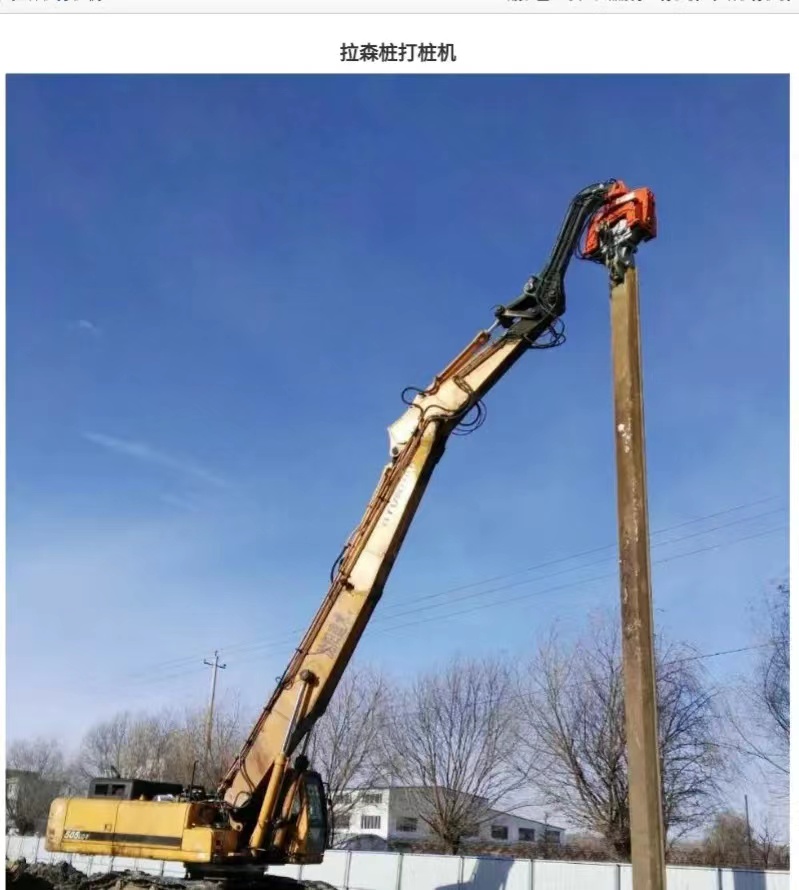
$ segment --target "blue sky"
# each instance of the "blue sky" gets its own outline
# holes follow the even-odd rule
[[[7,108],[8,736],[58,733],[75,743],[89,724],[118,710],[202,701],[210,678],[201,661],[219,647],[228,666],[219,683],[258,707],[326,590],[329,566],[361,514],[387,456],[386,427],[402,412],[401,389],[426,384],[545,260],[570,197],[584,185],[612,176],[657,194],[660,233],[640,254],[651,526],[655,530],[718,514],[653,538],[657,622],[667,633],[709,652],[752,642],[752,601],[787,570],[788,386],[788,80],[775,77],[403,77],[9,78]],[[357,656],[403,678],[459,652],[525,654],[557,619],[566,634],[580,631],[588,612],[617,602],[614,551],[574,556],[615,541],[615,480],[606,277],[599,268],[575,262],[567,281],[567,343],[557,350],[529,354],[489,396],[487,422],[474,436],[450,442]],[[746,667],[740,655],[707,661],[717,678]],[[449,590],[562,558],[559,564],[460,591]]]

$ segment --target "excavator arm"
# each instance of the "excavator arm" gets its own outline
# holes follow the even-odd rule
[[[389,428],[390,458],[362,519],[350,537],[336,563],[327,595],[219,791],[242,829],[250,831],[249,845],[252,850],[271,847],[270,831],[286,802],[283,790],[287,761],[303,742],[326,707],[381,596],[389,574],[434,469],[445,448],[449,436],[479,408],[482,399],[528,349],[556,345],[560,336],[556,326],[565,309],[564,281],[566,270],[589,221],[603,205],[615,181],[608,181],[584,189],[572,201],[549,259],[541,273],[529,279],[520,297],[495,311],[496,321],[489,329],[480,331],[466,347],[423,391],[418,391],[400,418]]]
[[[443,452],[449,435],[483,396],[529,346],[530,340],[508,334],[495,341],[487,331],[481,332],[428,389],[418,394],[406,411],[389,429],[392,460],[384,469],[361,522],[350,537],[337,563],[331,586],[299,647],[220,789],[235,818],[241,813],[243,823],[253,816],[252,803],[263,798],[276,762],[292,755],[322,715],[381,596],[389,574],[435,466]],[[252,847],[260,847],[264,839],[257,824],[250,841]],[[258,824],[262,827],[269,823],[273,814],[267,810]]]

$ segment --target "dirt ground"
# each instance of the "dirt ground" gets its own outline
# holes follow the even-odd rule
[[[118,873],[100,874],[89,876],[79,871],[66,862],[53,865],[42,863],[28,863],[23,860],[12,862],[6,861],[6,882],[8,887],[14,890],[123,890],[127,887],[138,888],[164,887],[167,883],[159,880],[157,886],[150,876],[128,872]],[[182,885],[176,881],[174,885],[178,888]]]
[[[28,863],[24,859],[13,862],[6,860],[6,882],[9,890],[219,890],[218,884],[208,881],[193,881],[165,878],[157,878],[143,873],[123,872],[89,875],[79,871],[66,862],[55,865],[40,863]],[[251,886],[259,890],[336,890],[330,885],[322,882],[308,881],[297,882],[292,879],[264,875],[264,879]],[[245,890],[245,884],[240,889]]]

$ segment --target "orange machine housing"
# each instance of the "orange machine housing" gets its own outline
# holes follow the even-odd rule
[[[656,235],[657,229],[654,194],[649,188],[629,190],[623,181],[618,181],[610,189],[605,205],[592,218],[586,230],[585,242],[582,254],[587,259],[599,259],[601,254],[601,232],[606,229],[615,227],[622,222],[636,243],[652,240]]]

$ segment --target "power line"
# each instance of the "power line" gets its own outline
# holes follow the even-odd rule
[[[379,633],[395,631],[435,621],[439,621],[484,609],[521,601],[604,580],[617,578],[617,572],[609,572],[603,574],[558,585],[509,598],[503,598],[467,608],[426,617],[416,620],[386,627],[368,628],[367,633]],[[738,544],[783,530],[787,527],[782,525],[752,534],[712,544],[682,553],[674,554],[653,561],[653,565],[661,564]],[[141,685],[148,685],[168,680],[175,680],[195,673],[197,669],[191,669],[141,680]],[[244,663],[261,660],[266,656],[260,652],[238,659]],[[491,589],[482,593],[494,593],[513,586],[518,586],[518,582]],[[677,538],[664,544],[679,543],[683,538]],[[421,607],[417,610],[409,610],[406,614],[424,610],[429,607]],[[533,583],[539,579],[533,579],[525,583]],[[716,530],[709,528],[708,532]],[[690,535],[685,538],[696,537]]]
[[[495,581],[502,580],[611,549],[618,546],[614,543],[581,551],[499,575],[450,588],[445,590],[406,599],[392,605],[378,617],[378,621],[398,617],[408,612],[392,615],[391,611],[411,603],[435,599]],[[701,516],[659,529],[652,533],[652,537],[708,520],[779,499],[781,495],[774,495]],[[305,631],[304,627],[287,631],[278,638],[271,640],[236,643],[221,648],[226,652],[241,652],[253,649],[276,646],[289,642]],[[685,536],[659,543],[654,546],[666,546],[686,539],[703,535],[734,525],[750,521],[784,511],[784,506],[773,510],[744,517]],[[192,662],[196,656],[185,656],[153,664],[147,669],[128,675],[125,679],[135,680],[139,678],[146,680],[150,674],[162,668],[172,667],[177,668]],[[472,595],[479,596],[521,585],[604,562],[607,558],[533,579],[527,579]],[[455,602],[469,597],[455,598]]]
[[[366,633],[378,634],[403,629],[410,627],[451,618],[488,608],[493,608],[500,604],[504,607],[509,604],[533,598],[554,592],[589,584],[597,581],[618,578],[617,572],[612,572],[555,586],[509,598],[503,598],[456,611],[450,611],[434,616],[429,616],[413,621],[387,627],[380,626],[376,631],[368,627]],[[653,565],[660,564],[710,551],[767,535],[785,529],[785,525],[728,541],[651,561]],[[264,655],[252,655],[239,660],[246,661],[262,659]],[[505,587],[491,589],[487,594],[505,589]]]
[[[550,560],[510,572],[457,586],[433,593],[403,599],[384,608],[378,617],[378,621],[400,616],[407,613],[403,611],[394,616],[392,612],[409,604],[433,599],[519,575],[611,549],[616,548],[617,544],[613,543]],[[781,507],[773,510],[745,517],[667,541],[656,543],[657,547],[664,546],[694,537],[704,535],[734,525],[783,512],[785,508]],[[613,557],[609,556],[605,558],[562,570],[532,579],[526,579],[487,591],[483,591],[461,598],[456,598],[451,602],[458,602],[463,599],[530,583],[599,564]],[[658,535],[709,519],[730,513],[743,508],[774,500],[778,495],[741,506],[730,508],[660,529],[652,534]],[[282,634],[280,640],[256,642],[229,647],[225,651],[241,650],[276,645],[287,638]],[[298,628],[290,632],[292,641],[297,634],[304,632],[305,628]]]
[[[704,660],[752,651],[769,647],[772,643],[764,643],[710,652],[678,657],[661,662],[659,667],[670,667],[678,664]],[[386,708],[387,714],[394,717],[410,716],[415,713],[415,709]],[[588,681],[573,681],[564,685],[561,691],[569,691],[586,688],[590,685]],[[508,702],[519,701],[532,698],[529,693],[523,692],[505,696]],[[471,703],[475,706],[489,703],[494,699],[487,698]]]
[[[774,643],[769,642],[707,652],[682,656],[661,662],[661,667],[666,667],[694,661],[704,661],[715,658],[730,656],[763,649],[770,647]],[[414,711],[406,709],[389,708],[388,713],[398,717],[405,715],[411,715]],[[586,682],[573,681],[567,685],[567,689],[577,689],[587,686]],[[528,694],[521,693],[508,696],[509,700],[514,701],[529,698]],[[484,700],[475,704],[485,703],[489,700]]]
[[[499,601],[492,601],[465,609],[449,611],[417,620],[387,627],[381,626],[380,621],[416,613],[431,608],[424,606],[392,616],[381,616],[367,629],[367,633],[376,633],[387,632],[453,617],[496,606]],[[777,526],[754,534],[716,543],[690,551],[661,558],[653,561],[653,565],[660,564],[737,544],[783,530],[786,526]],[[588,578],[584,578],[514,597],[501,599],[502,605],[542,596],[548,594],[617,577],[617,573],[610,572]],[[144,684],[165,679],[176,679],[196,672],[196,668],[151,678],[146,676],[139,681]],[[502,591],[523,584],[534,583],[544,578],[536,578],[520,582],[516,582],[482,591],[479,595],[485,595]],[[254,653],[239,659],[240,663],[263,659],[264,655],[260,653]],[[276,640],[251,646],[252,649],[280,645],[281,641]],[[695,537],[690,535],[667,542],[663,544],[679,543],[683,539]],[[475,594],[454,600],[459,602],[465,599],[472,598]],[[718,530],[711,527],[706,533]],[[578,568],[587,568],[587,564]]]
[[[409,598],[402,602],[391,605],[377,616],[375,623],[380,626],[381,622],[483,596],[492,593],[526,585],[605,563],[614,557],[610,556],[576,566],[566,568],[530,579],[526,578],[484,590],[449,599],[441,603],[434,603],[402,611],[403,606],[439,597],[447,593],[463,590],[496,580],[515,576],[531,569],[520,570],[483,581],[475,582],[441,592]],[[663,547],[701,536],[736,525],[784,512],[785,507],[775,509],[746,517],[656,544],[655,547]],[[259,649],[293,641],[302,630],[298,629],[289,636],[283,635],[278,639],[231,647],[226,650],[241,652],[247,649]],[[565,557],[543,563],[531,568],[539,568],[565,561]],[[582,555],[608,549],[604,547],[585,552]],[[681,523],[679,527],[689,523]],[[556,590],[561,588],[550,588]]]
[[[685,535],[671,541],[663,542],[655,546],[666,546],[673,543],[677,543],[734,525],[753,519],[766,517],[783,511],[781,507],[779,510],[771,511],[741,520],[735,520],[731,522],[689,535]],[[457,603],[493,592],[509,589],[531,583],[531,580],[523,580],[506,584],[483,591],[469,594],[463,597],[459,597],[452,601]],[[607,562],[610,557],[599,560],[593,561],[574,568],[569,568],[532,579],[534,581],[544,580],[581,569],[587,568]],[[432,604],[385,617],[395,618],[433,608],[438,608],[441,604]]]

